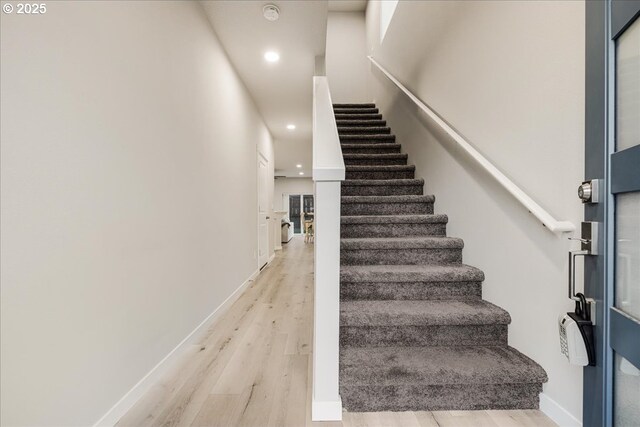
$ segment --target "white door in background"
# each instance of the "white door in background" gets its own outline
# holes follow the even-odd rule
[[[258,174],[257,172],[258,181],[257,187],[258,193],[258,264],[259,268],[263,268],[267,264],[269,257],[268,243],[269,239],[269,212],[267,204],[268,204],[268,181],[269,177],[268,170],[268,161],[263,155],[258,152]]]

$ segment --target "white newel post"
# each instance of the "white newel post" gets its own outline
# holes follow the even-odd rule
[[[345,170],[327,81],[326,77],[314,77],[313,136],[313,172],[315,200],[314,205],[315,246],[314,251],[314,320],[312,421],[333,421],[342,419],[342,405],[339,393],[339,300],[340,252],[340,186],[345,177]]]
[[[339,338],[339,289],[340,247],[340,182],[330,181],[323,181],[315,183],[315,285],[314,314],[313,379],[313,393],[312,416],[313,421],[330,420],[341,420],[342,409],[338,386]]]

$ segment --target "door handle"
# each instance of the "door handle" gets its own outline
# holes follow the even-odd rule
[[[568,285],[568,298],[576,302],[576,313],[578,307],[581,306],[583,310],[587,312],[588,318],[595,327],[596,321],[596,301],[592,298],[587,298],[582,294],[576,294],[575,289],[575,257],[580,256],[595,255],[588,250],[579,250],[575,251],[569,251],[569,262]]]
[[[587,250],[578,250],[576,251],[569,251],[569,262],[568,285],[568,295],[569,299],[577,301],[581,299],[575,295],[575,258],[578,256],[583,256],[590,255],[590,252]]]
[[[589,317],[595,326],[596,313],[595,310],[596,307],[595,300],[591,298],[587,298],[582,294],[576,294],[575,275],[575,259],[579,256],[585,256],[598,255],[598,223],[594,222],[581,222],[581,238],[569,238],[569,240],[576,240],[581,242],[581,250],[569,251],[568,256],[569,265],[568,266],[568,298],[577,302],[577,306],[584,306],[583,309],[588,311]],[[584,302],[580,301],[583,297]]]

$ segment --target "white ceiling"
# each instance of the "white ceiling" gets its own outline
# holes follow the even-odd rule
[[[300,170],[307,176],[311,176],[312,94],[312,77],[314,73],[315,57],[325,54],[328,2],[321,0],[289,1],[272,1],[280,10],[280,19],[274,22],[266,21],[261,10],[268,1],[202,1],[206,12],[221,42],[240,76],[248,87],[275,141],[275,166],[277,175],[298,176]],[[274,64],[266,62],[263,57],[266,50],[274,50],[280,53],[280,61]],[[286,129],[287,123],[294,123],[296,128],[293,132]],[[302,164],[304,168],[298,170],[295,164]]]
[[[365,11],[367,4],[367,0],[329,0],[329,11],[338,11],[342,12],[359,11]]]

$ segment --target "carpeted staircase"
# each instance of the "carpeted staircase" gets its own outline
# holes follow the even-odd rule
[[[481,285],[485,274],[476,268],[462,264],[463,240],[446,236],[447,215],[434,214],[434,195],[423,195],[424,180],[415,178],[415,167],[407,164],[407,158],[374,104],[335,104],[334,108],[346,169],[346,180],[342,183],[341,226],[340,392],[345,410],[353,411],[454,410],[537,408],[542,385],[547,379],[545,371],[533,361],[507,345],[507,332],[510,316],[506,311],[482,299]]]

